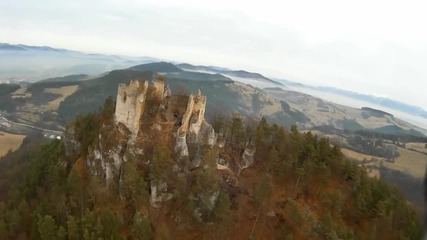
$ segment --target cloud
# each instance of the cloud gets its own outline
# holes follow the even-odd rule
[[[148,55],[167,59],[259,71],[269,76],[282,77],[316,85],[333,86],[355,91],[385,95],[427,108],[427,96],[420,89],[427,88],[425,67],[427,63],[427,32],[423,30],[427,17],[424,13],[424,3],[420,1],[368,1],[364,0],[353,2],[333,0],[317,1],[275,1],[271,0],[257,1],[139,1],[135,0],[65,1],[42,0],[38,1],[23,0],[0,2],[0,34],[4,42],[44,45],[94,52],[134,55]]]

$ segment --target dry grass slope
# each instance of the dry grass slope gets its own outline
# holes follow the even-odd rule
[[[377,157],[370,155],[365,154],[356,152],[345,148],[342,148],[341,150],[344,155],[352,159],[360,161],[366,160],[370,160],[374,158],[378,159],[379,160],[386,160],[385,158]]]
[[[47,103],[48,108],[51,110],[56,111],[59,107],[60,103],[65,100],[65,98],[77,91],[78,87],[77,85],[72,85],[74,86],[66,86],[58,88],[47,88],[46,87],[45,92],[49,93],[58,94],[62,95],[61,96],[61,97]]]
[[[393,162],[389,162],[384,158],[377,157],[360,153],[347,149],[343,148],[342,151],[344,155],[350,158],[361,162],[366,159],[366,160],[377,159],[376,164],[377,166],[381,163],[383,167],[390,169],[399,171],[410,175],[416,178],[422,178],[424,177],[427,164],[427,155],[420,152],[417,152],[412,150],[398,147],[398,149],[400,156],[396,158],[394,164]],[[375,165],[373,162],[368,164],[363,164],[366,166],[371,165]]]
[[[427,150],[426,145],[425,143],[411,142],[406,144],[406,148],[409,149],[424,153],[426,153],[427,155]]]
[[[16,98],[29,98],[33,95],[29,92],[27,92],[27,88],[26,87],[22,87],[20,88],[11,94],[11,97],[15,99]]]
[[[396,158],[394,163],[386,162],[383,163],[384,166],[391,169],[398,170],[403,172],[408,173],[413,176],[418,178],[422,178],[424,177],[427,164],[427,155],[399,147],[398,149],[400,154],[401,155],[397,158]]]
[[[0,157],[3,157],[9,150],[14,151],[19,148],[22,143],[22,142],[25,137],[25,135],[19,135],[11,134],[3,132],[0,131]]]

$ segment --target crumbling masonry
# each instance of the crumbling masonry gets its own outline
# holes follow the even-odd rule
[[[206,97],[201,95],[200,89],[195,95],[191,94],[189,97],[177,96],[170,96],[170,89],[166,88],[162,77],[158,77],[151,85],[146,81],[142,82],[138,80],[132,80],[129,85],[123,84],[119,84],[116,103],[115,116],[115,122],[124,124],[133,134],[137,134],[139,130],[142,116],[146,107],[146,103],[148,99],[153,99],[166,106],[170,106],[168,111],[165,115],[173,115],[179,122],[180,126],[178,130],[178,134],[185,134],[190,130],[191,132],[198,133],[203,122],[206,104]],[[179,106],[183,106],[184,102],[178,102],[180,101],[187,101],[185,111],[183,112],[172,108],[173,105]],[[169,116],[168,120],[171,120]]]

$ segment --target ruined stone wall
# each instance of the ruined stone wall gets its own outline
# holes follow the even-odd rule
[[[140,125],[140,121],[141,117],[144,112],[145,107],[145,103],[148,89],[148,81],[145,81],[142,87],[142,91],[141,92],[137,97],[135,112],[135,117],[133,121],[133,132],[136,133],[138,132]]]
[[[198,121],[203,121],[204,119],[204,115],[206,107],[206,96],[202,96],[199,91],[194,100],[195,103],[194,104],[193,112],[196,113],[198,112]]]
[[[197,94],[194,98],[194,101],[193,114],[197,114],[197,121],[193,123],[190,123],[190,131],[193,133],[198,134],[201,128],[202,123],[204,120],[204,116],[206,105],[206,97],[201,95],[200,90],[199,90]]]
[[[194,96],[191,94],[189,97],[185,114],[183,116],[182,120],[182,124],[178,132],[180,133],[184,133],[188,131],[191,117],[193,113],[194,105]]]
[[[165,89],[165,87],[164,80],[162,76],[158,76],[153,84],[154,90],[153,94],[156,99],[160,101],[162,101],[164,97]]]
[[[200,90],[199,90],[197,94],[195,96],[191,95],[188,101],[187,108],[182,120],[182,124],[180,128],[180,133],[182,132],[186,132],[189,130],[192,132],[197,133],[199,132],[201,125],[204,120],[204,116],[206,105],[206,96],[202,96]],[[196,113],[197,115],[197,121],[195,122],[191,122],[192,118]]]
[[[116,122],[122,123],[134,134],[138,133],[140,126],[140,120],[144,112],[146,102],[153,97],[160,102],[164,100],[165,94],[165,86],[163,78],[159,76],[153,84],[149,85],[147,81],[142,84],[140,81],[136,80],[131,81],[129,85],[119,84],[116,105],[115,118]],[[204,116],[206,104],[206,97],[201,95],[200,89],[197,94],[189,96],[185,111],[182,116],[181,125],[179,129],[179,133],[185,133],[189,131],[197,133],[200,129],[200,127],[204,119]],[[171,120],[174,113],[169,112],[169,116],[165,119]]]
[[[200,110],[204,110],[206,105],[206,96],[201,95],[201,93],[200,88],[195,96],[194,100],[195,102],[194,110],[195,112]]]
[[[115,117],[115,121],[118,122],[123,123],[130,131],[134,132],[138,128],[138,124],[136,123],[136,119],[139,119],[143,110],[142,106],[145,99],[145,95],[148,87],[148,81],[141,85],[141,82],[137,80],[132,80],[129,85],[123,84],[119,84],[117,97],[116,102]]]

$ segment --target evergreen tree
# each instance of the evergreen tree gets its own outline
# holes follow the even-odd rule
[[[286,207],[287,219],[290,227],[294,228],[298,228],[302,224],[304,220],[300,210],[298,206],[298,203],[292,199],[288,199],[286,205]]]
[[[8,233],[7,227],[5,222],[2,218],[0,221],[0,239],[7,239]]]
[[[108,209],[107,209],[105,210],[104,210],[99,213],[100,221],[104,230],[103,232],[103,236],[101,236],[105,239],[109,238],[110,239],[120,239],[120,230],[123,224],[123,221],[120,216],[119,216],[114,212]]]
[[[213,212],[214,214],[214,220],[219,223],[225,224],[229,223],[232,219],[231,204],[229,197],[229,196],[225,191],[221,190],[219,193],[218,200],[217,200],[215,208]]]
[[[71,240],[76,240],[80,239],[79,229],[74,217],[70,215],[68,216],[67,225],[68,239]]]
[[[58,232],[56,223],[52,216],[48,215],[43,216],[45,217],[40,217],[38,223],[38,229],[40,236],[41,240],[53,240],[57,239],[57,234]]]
[[[57,235],[57,239],[60,240],[66,240],[67,238],[67,234],[66,229],[62,226],[61,225],[58,229]]]
[[[234,151],[236,151],[236,153],[240,153],[241,149],[245,147],[246,141],[245,131],[243,126],[243,122],[241,118],[239,117],[232,118],[232,119],[230,127],[230,139],[229,143]]]
[[[260,182],[259,182],[255,185],[254,194],[255,199],[258,203],[262,204],[266,202],[271,198],[273,191],[272,179],[271,175],[267,174],[265,174],[262,178]]]
[[[16,209],[12,209],[8,214],[8,222],[7,220],[8,226],[8,230],[11,235],[15,235],[19,232],[20,226],[20,222],[21,218],[18,210]]]
[[[305,167],[299,167],[296,169],[297,177],[297,178],[294,189],[293,198],[296,198],[298,194],[299,187],[301,179],[302,178],[305,176],[306,172],[304,168]]]
[[[146,216],[142,215],[142,214],[138,212],[134,214],[133,223],[131,227],[131,233],[133,238],[136,239],[140,239],[142,240],[147,239],[147,240],[153,238],[153,232],[151,228],[150,224]]]
[[[150,177],[153,179],[158,180],[162,180],[164,181],[169,178],[169,175],[172,171],[172,167],[174,163],[174,162],[171,157],[171,152],[168,147],[161,143],[159,143],[154,145],[153,154],[153,158],[152,163],[150,167]]]
[[[285,162],[280,159],[278,155],[278,152],[275,147],[272,147],[269,152],[268,157],[268,162],[270,162],[272,164],[274,172],[279,176],[281,176],[285,175],[286,171],[286,166]]]
[[[139,173],[134,163],[130,161],[123,163],[122,172],[121,195],[128,201],[132,203],[136,208],[138,203],[143,197],[147,197],[146,184],[143,178]]]

